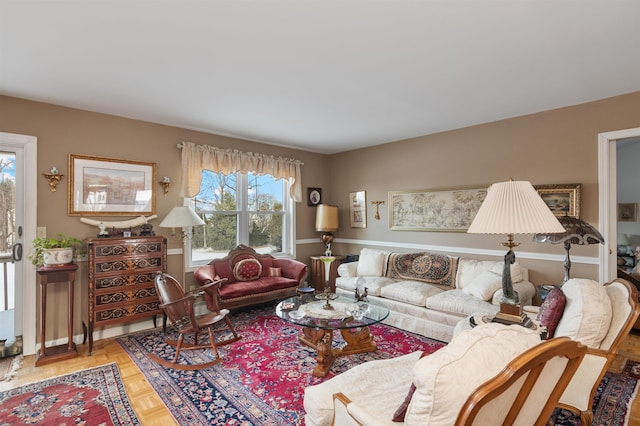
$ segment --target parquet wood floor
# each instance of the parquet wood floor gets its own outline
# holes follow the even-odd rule
[[[160,398],[148,383],[143,375],[119,344],[112,338],[94,342],[92,356],[87,356],[88,344],[78,345],[79,356],[75,358],[35,367],[35,355],[24,357],[22,366],[15,377],[9,382],[0,382],[0,390],[4,390],[25,384],[65,374],[114,362],[118,365],[130,402],[140,421],[144,425],[157,425],[168,426],[177,424]]]
[[[143,425],[178,425],[175,421],[164,404],[126,353],[114,339],[106,339],[94,342],[93,356],[87,356],[87,345],[79,345],[79,357],[38,367],[35,367],[35,356],[28,356],[24,358],[22,366],[15,377],[10,382],[0,382],[0,391],[52,377],[113,362],[117,363],[123,379],[126,390],[134,410]],[[640,362],[640,335],[632,334],[627,337],[621,347],[620,356]],[[637,397],[632,403],[630,424],[640,424],[640,401]]]

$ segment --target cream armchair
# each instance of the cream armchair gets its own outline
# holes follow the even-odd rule
[[[480,425],[488,411],[472,412],[489,399],[496,397],[488,406],[494,417],[499,410],[514,424],[544,424],[584,353],[585,348],[567,339],[556,339],[542,344],[538,332],[518,326],[507,326],[499,324],[487,324],[458,334],[449,345],[425,357],[418,352],[391,359],[364,363],[323,383],[305,389],[304,403],[306,425],[398,425],[394,418],[407,425],[454,425],[465,403],[479,386],[498,375],[507,392],[496,382],[483,387],[487,399],[473,400],[464,412],[472,417],[461,422],[471,424],[474,416]],[[525,380],[514,380],[527,369],[545,362],[544,358],[561,353],[569,353],[573,361],[554,362],[554,368],[544,369],[536,386],[527,381],[524,387],[533,386],[530,405],[526,403],[527,397],[519,392]],[[503,408],[517,405],[525,411],[520,415]],[[500,372],[512,361],[509,372]],[[517,358],[524,353],[526,358]],[[530,377],[538,377],[534,372]]]
[[[623,279],[617,279],[602,286],[596,281],[584,279],[570,279],[561,287],[566,300],[564,311],[555,331],[554,337],[566,336],[583,344],[588,347],[588,351],[577,372],[560,399],[558,406],[580,415],[582,425],[591,425],[593,417],[592,406],[597,387],[617,354],[621,343],[628,334],[637,319],[640,312],[637,290],[631,283]]]

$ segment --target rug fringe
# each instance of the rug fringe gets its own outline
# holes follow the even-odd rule
[[[624,426],[628,426],[630,421],[632,405],[636,398],[638,391],[640,387],[640,380],[638,380],[632,393],[629,400],[626,405],[626,410],[624,422]]]
[[[15,376],[19,369],[22,367],[23,359],[24,358],[22,354],[18,355],[17,355],[12,359],[11,366],[2,381],[11,381]]]

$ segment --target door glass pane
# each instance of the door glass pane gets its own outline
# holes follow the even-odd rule
[[[15,279],[15,264],[12,260],[12,249],[17,239],[15,226],[16,220],[16,157],[14,153],[0,151],[0,339],[7,339],[8,346],[14,339]]]

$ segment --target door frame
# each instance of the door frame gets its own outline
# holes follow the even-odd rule
[[[599,276],[600,283],[604,283],[615,279],[617,275],[616,255],[617,251],[617,208],[616,143],[620,139],[640,136],[640,127],[602,133],[598,134],[599,200],[599,227],[606,243],[599,246],[599,261],[600,265]]]
[[[17,331],[22,327],[23,343],[23,355],[35,354],[36,342],[36,318],[37,314],[36,305],[37,296],[36,291],[36,271],[28,260],[26,254],[30,252],[33,239],[36,237],[37,213],[37,137],[33,136],[7,133],[0,132],[0,145],[21,148],[23,152],[23,168],[22,179],[24,184],[23,205],[23,238],[23,261],[21,261],[23,282],[21,298],[16,291],[16,307],[20,306],[22,313],[21,318],[16,318],[15,324]]]

